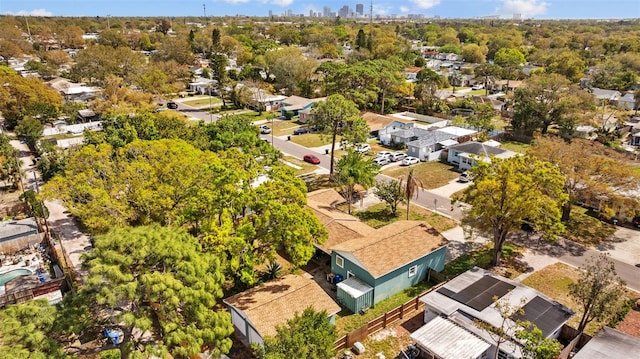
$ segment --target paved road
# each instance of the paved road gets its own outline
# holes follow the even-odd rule
[[[197,120],[202,120],[206,123],[218,121],[219,116],[185,104],[178,100],[174,100],[179,107],[175,110],[172,111],[177,111],[185,115]]]
[[[417,199],[413,199],[412,203],[430,210],[434,210],[440,214],[458,220],[462,219],[462,210],[464,206],[452,205],[451,200],[447,197],[440,195],[434,191],[422,190],[419,194]],[[278,148],[281,152],[301,159],[306,154],[313,154],[320,158],[321,162],[318,166],[328,172],[330,165],[329,155],[316,151],[307,148],[282,138],[274,137],[273,142],[274,147]],[[375,178],[379,181],[389,181],[394,179],[381,173]],[[265,140],[271,142],[271,135],[260,135]]]

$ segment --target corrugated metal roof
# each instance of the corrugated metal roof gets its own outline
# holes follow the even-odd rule
[[[463,328],[448,320],[441,317],[436,317],[409,336],[419,345],[423,347],[439,357],[443,359],[455,359],[478,358],[492,346],[490,344]]]
[[[353,276],[337,284],[337,286],[348,294],[353,298],[358,298],[370,291],[374,289],[366,283]]]

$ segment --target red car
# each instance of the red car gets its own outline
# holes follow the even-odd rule
[[[308,154],[310,155],[305,155],[303,158],[304,161],[313,164],[320,164],[320,159],[314,155],[312,155]]]

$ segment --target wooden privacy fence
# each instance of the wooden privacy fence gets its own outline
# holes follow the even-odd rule
[[[424,308],[424,304],[419,299],[424,295],[440,287],[444,282],[433,287],[403,304],[386,312],[382,315],[370,321],[359,328],[337,339],[334,344],[334,349],[336,352],[347,348],[351,348],[356,342],[364,340],[369,334],[373,334],[390,326],[395,324],[406,317],[408,314],[412,314]]]

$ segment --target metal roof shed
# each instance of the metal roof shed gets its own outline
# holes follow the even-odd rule
[[[491,345],[479,337],[459,326],[447,319],[438,316],[434,318],[419,329],[411,334],[410,336],[422,350],[442,359],[471,359],[482,358],[485,353],[490,349]]]
[[[358,313],[371,307],[373,303],[373,290],[374,288],[354,276],[352,276],[337,284],[337,293],[338,301],[353,312]]]

